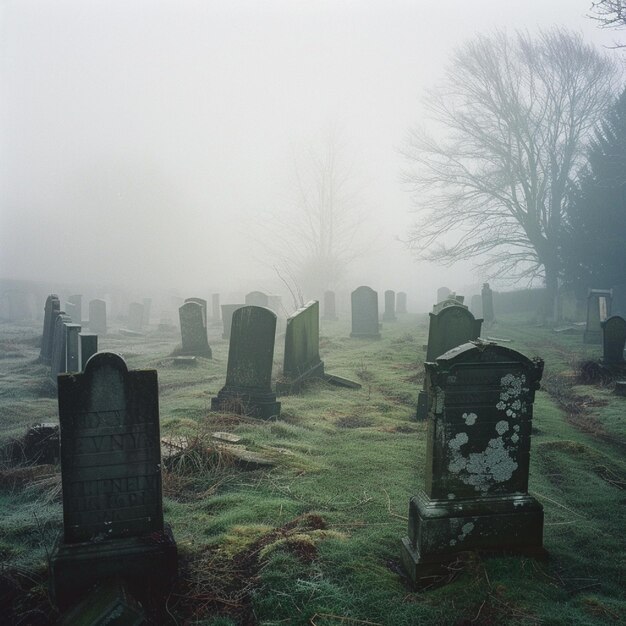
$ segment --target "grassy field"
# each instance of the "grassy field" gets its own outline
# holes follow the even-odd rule
[[[625,399],[613,395],[611,386],[577,384],[578,362],[600,356],[600,347],[582,345],[582,333],[562,334],[530,325],[524,318],[506,318],[484,335],[512,340],[506,345],[547,362],[541,391],[537,394],[531,456],[530,493],[544,504],[546,561],[470,555],[434,587],[412,591],[399,568],[400,540],[406,533],[409,497],[423,485],[425,425],[411,421],[422,380],[428,316],[405,315],[396,323],[385,324],[380,341],[350,340],[348,322],[322,323],[321,353],[327,371],[362,382],[362,390],[339,389],[319,382],[298,396],[283,397],[280,420],[268,422],[209,412],[210,400],[224,384],[228,346],[218,327],[209,329],[213,360],[199,359],[196,367],[180,367],[170,357],[180,337],[154,332],[133,339],[113,333],[100,339],[100,349],[122,353],[130,368],[157,368],[159,378],[162,439],[186,438],[188,449],[166,461],[163,480],[165,517],[176,537],[180,557],[179,578],[166,606],[173,624],[241,624],[334,626],[436,624],[523,624],[582,625],[620,623],[626,613],[624,588],[626,452]],[[5,456],[0,474],[0,614],[18,616],[35,609],[53,614],[46,588],[47,558],[62,522],[59,466],[15,467]],[[36,363],[41,327],[1,324],[0,329],[0,445],[24,434],[27,424],[58,420],[55,392],[47,380],[48,369]],[[214,432],[230,432],[241,438],[237,445],[264,457],[266,464],[244,463],[212,438]],[[284,338],[278,335],[274,374],[279,374]]]

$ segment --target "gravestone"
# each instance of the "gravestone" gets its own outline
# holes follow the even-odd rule
[[[598,344],[602,343],[602,332],[601,323],[607,320],[611,314],[612,308],[612,290],[589,289],[587,301],[587,312],[586,327],[583,336],[583,342],[590,344]]]
[[[445,300],[450,296],[451,292],[450,288],[444,287],[440,287],[437,291],[437,303],[441,302]]]
[[[193,298],[189,298],[185,299],[185,303],[191,302],[196,303],[200,305],[202,309],[202,314],[203,324],[206,329],[206,325],[207,327],[208,304],[206,300],[201,298]]]
[[[72,304],[75,312],[75,317],[72,317],[73,322],[80,324],[82,323],[82,294],[75,294],[68,297],[68,303]],[[69,314],[67,310],[66,313]]]
[[[44,309],[44,318],[43,333],[39,359],[41,363],[49,365],[51,361],[52,350],[54,337],[55,322],[56,318],[60,311],[60,304],[59,297],[55,294],[51,294],[47,297]]]
[[[245,304],[228,304],[224,305],[221,305],[222,319],[223,328],[222,339],[230,339],[231,334],[232,320],[233,313],[237,310],[245,306]]]
[[[267,307],[273,311],[279,316],[282,310],[282,297],[278,295],[268,295],[267,298],[268,302]],[[277,321],[277,324],[280,319],[280,317]]]
[[[402,562],[412,581],[443,571],[462,551],[483,550],[542,555],[543,511],[541,504],[528,494],[530,444],[534,396],[542,376],[543,360],[531,360],[518,352],[492,343],[470,342],[457,347],[426,364],[426,387],[429,399],[425,481],[424,488],[409,501],[408,536],[402,540]]]
[[[397,320],[395,313],[395,304],[396,296],[395,292],[391,290],[387,290],[384,295],[385,297],[385,306],[383,316],[383,321],[387,321],[389,322]]]
[[[212,318],[213,322],[217,323],[221,320],[220,309],[220,295],[220,293],[212,294]]]
[[[407,313],[407,294],[404,292],[398,292],[396,296],[396,313],[403,315]]]
[[[465,305],[458,304],[452,304],[441,309],[437,312],[429,314],[429,331],[426,360],[428,362],[434,361],[437,357],[451,349],[470,341],[478,339],[481,331],[482,319],[476,319]],[[427,416],[427,408],[429,400],[425,383],[424,388],[419,392],[416,415],[416,420],[424,420]]]
[[[267,308],[254,306],[243,306],[232,313],[232,322],[227,369],[226,384],[219,392],[217,397],[212,398],[211,407],[212,411],[227,411],[267,419],[280,414],[280,404],[271,388],[271,381],[276,325],[276,315]]]
[[[255,291],[248,293],[245,297],[245,304],[249,306],[254,306],[269,307],[269,300],[268,296],[264,293],[259,291]]]
[[[337,321],[338,319],[336,312],[336,297],[334,291],[325,291],[323,298],[323,308],[324,312],[322,318],[325,321]]]
[[[493,301],[493,292],[490,287],[488,283],[484,283],[481,290],[481,294],[482,308],[483,318],[486,325],[492,325],[495,321],[495,317]]]
[[[128,327],[131,331],[136,332],[141,332],[143,327],[144,307],[142,303],[132,302],[129,306]]]
[[[65,339],[66,363],[65,372],[77,372],[81,371],[80,362],[80,340],[79,336],[81,329],[81,325],[72,323],[68,324],[65,324]]]
[[[624,356],[624,349],[626,342],[626,320],[620,316],[611,316],[601,324],[603,340],[603,357],[602,361],[604,365],[622,365],[625,363]]]
[[[295,392],[307,381],[316,378],[324,378],[324,364],[319,355],[319,301],[311,301],[297,311],[287,319],[282,381],[277,382],[276,388],[278,393],[283,394]]]
[[[433,313],[437,313],[446,308],[450,306],[461,306],[467,309],[468,307],[464,303],[464,296],[458,295],[452,291],[445,299],[433,305]]]
[[[142,302],[143,306],[143,310],[142,325],[144,327],[148,327],[150,323],[151,315],[151,308],[152,302],[151,298],[143,298]]]
[[[71,319],[62,310],[56,317],[54,329],[54,335],[50,367],[50,378],[56,386],[58,374],[66,371],[66,343],[65,324],[71,324]]]
[[[83,373],[58,376],[58,395],[61,438],[61,468],[63,503],[63,534],[55,546],[50,565],[52,595],[62,610],[83,596],[93,585],[113,577],[120,577],[130,588],[140,590],[142,596],[155,597],[163,595],[176,573],[176,546],[170,530],[164,527],[161,492],[161,467],[157,371],[153,370],[129,371],[123,359],[114,353],[100,352],[90,359]]]
[[[84,371],[87,362],[98,350],[98,335],[93,333],[81,333],[79,335],[79,371]]]
[[[470,304],[470,309],[473,315],[477,318],[482,316],[482,294],[476,294],[471,297]]]
[[[179,313],[182,342],[181,355],[185,355],[202,356],[208,358],[212,358],[212,352],[208,343],[205,313],[201,304],[194,301],[188,300],[179,309]]]
[[[68,301],[64,303],[64,310],[66,314],[71,318],[74,323],[80,323],[80,314],[76,305]]]
[[[367,286],[361,286],[352,292],[351,297],[351,306],[352,328],[351,337],[358,338],[365,338],[380,339],[380,329],[378,311],[378,294],[374,290]]]
[[[107,313],[106,302],[101,299],[95,299],[90,301],[89,306],[89,330],[92,332],[102,336],[106,335],[107,331]]]

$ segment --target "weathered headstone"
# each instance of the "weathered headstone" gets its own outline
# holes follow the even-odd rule
[[[206,329],[208,316],[208,304],[206,300],[201,298],[197,298],[193,297],[194,298],[189,298],[185,299],[185,303],[191,302],[196,303],[200,305],[202,309],[202,314],[203,324]]]
[[[404,292],[398,292],[396,296],[396,313],[402,315],[407,313],[407,294]]]
[[[64,303],[64,310],[66,314],[71,318],[73,323],[80,323],[80,314],[76,305],[68,301]]]
[[[141,332],[143,327],[144,308],[143,304],[135,302],[131,302],[129,306],[128,329],[134,332]]]
[[[516,351],[490,343],[473,342],[454,348],[426,365],[426,386],[429,396],[425,488],[409,501],[408,537],[402,540],[402,559],[404,567],[413,581],[439,572],[462,552],[476,550],[515,552],[542,555],[543,511],[541,504],[528,494],[530,443],[534,395],[542,375],[543,361],[530,359]]]
[[[493,292],[490,287],[488,283],[484,283],[481,290],[481,294],[483,318],[486,325],[492,325],[495,321],[495,317],[493,299]]]
[[[352,327],[351,337],[360,338],[371,338],[376,339],[380,338],[380,330],[378,308],[378,294],[374,290],[367,286],[361,286],[352,292],[351,297],[351,305]]]
[[[71,324],[71,319],[63,312],[59,312],[55,321],[53,343],[50,366],[50,378],[56,386],[58,373],[66,372],[66,341],[65,324]]]
[[[603,364],[610,366],[613,365],[622,365],[625,363],[624,354],[624,350],[626,342],[626,320],[620,316],[611,316],[601,324],[603,340]]]
[[[228,304],[224,305],[221,305],[222,318],[223,330],[222,339],[230,339],[231,334],[232,320],[233,313],[237,310],[245,306],[245,304]]]
[[[212,352],[208,343],[205,313],[201,304],[194,301],[186,301],[179,309],[179,313],[182,342],[181,354],[186,355],[203,356],[207,358],[212,358]]]
[[[256,306],[269,307],[269,300],[268,296],[264,293],[259,291],[255,291],[248,293],[245,297],[245,304],[249,306]]]
[[[282,297],[279,295],[271,295],[271,294],[267,296],[268,302],[267,306],[279,316],[281,315],[282,309]],[[277,324],[280,319],[280,317],[278,317]]]
[[[213,294],[211,299],[212,303],[212,319],[214,323],[218,323],[221,319],[220,310],[220,294],[218,293]]]
[[[591,289],[588,291],[587,306],[587,314],[586,327],[583,336],[583,343],[598,344],[602,343],[602,336],[601,323],[605,321],[611,315],[612,305],[612,290]]]
[[[51,360],[55,325],[56,318],[60,311],[60,304],[59,297],[55,294],[51,294],[47,297],[44,309],[44,317],[43,334],[39,359],[41,363],[49,365]]]
[[[383,316],[383,321],[387,321],[389,322],[397,320],[395,313],[395,305],[396,295],[393,290],[387,290],[384,295],[385,297],[385,306]]]
[[[81,371],[80,362],[80,341],[79,336],[81,329],[81,324],[65,324],[65,337],[66,365],[65,372],[77,372]]]
[[[107,331],[107,315],[106,302],[101,299],[95,299],[90,301],[89,306],[89,330],[101,336],[106,335]]]
[[[277,392],[281,394],[290,393],[298,390],[308,380],[315,378],[324,378],[324,364],[319,355],[319,301],[311,301],[297,311],[287,319],[282,381],[277,382]]]
[[[70,303],[74,306],[75,318],[73,315],[72,318],[73,322],[80,324],[82,323],[82,294],[75,294],[68,297],[68,303]]]
[[[470,304],[470,309],[473,315],[477,318],[482,316],[482,294],[476,294],[471,297]]]
[[[142,298],[143,309],[142,326],[144,327],[148,327],[150,323],[151,316],[151,312],[152,298]]]
[[[450,296],[451,292],[450,288],[444,287],[440,287],[437,291],[437,303],[441,302],[445,300]]]
[[[175,575],[177,557],[176,546],[171,533],[163,524],[157,371],[153,370],[129,371],[123,359],[117,354],[101,352],[90,358],[84,373],[58,376],[58,395],[61,437],[61,463],[64,531],[51,556],[51,588],[58,605],[63,609],[79,599],[93,585],[112,577],[119,577],[132,588],[155,597],[163,594]]]
[[[98,335],[93,333],[81,333],[79,335],[79,371],[84,371],[87,362],[98,350]]]
[[[254,306],[243,306],[232,313],[232,322],[227,369],[226,384],[211,402],[211,408],[215,411],[229,411],[266,419],[280,414],[280,404],[271,388],[271,381],[276,325],[276,315],[267,308]]]
[[[461,306],[467,309],[468,307],[464,303],[464,296],[451,292],[446,298],[436,303],[433,307],[433,313],[437,313],[446,308],[450,306]]]
[[[322,319],[325,321],[337,321],[338,317],[336,311],[336,297],[334,291],[325,291],[323,301],[323,314]]]

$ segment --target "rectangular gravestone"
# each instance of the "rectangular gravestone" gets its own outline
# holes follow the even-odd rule
[[[80,347],[80,341],[79,336],[81,329],[81,324],[65,324],[65,335],[66,365],[65,372],[78,372],[81,370],[80,365],[80,357],[79,353]]]
[[[227,369],[226,384],[219,392],[217,397],[212,398],[211,407],[212,411],[223,411],[249,415],[264,419],[280,416],[280,402],[276,402],[276,394],[272,391],[271,382],[276,326],[276,315],[270,310],[264,307],[250,306],[243,306],[232,313],[232,322]]]
[[[319,301],[311,301],[297,311],[287,319],[283,371],[282,380],[277,382],[276,389],[279,394],[293,393],[299,389],[309,380],[316,378],[324,378],[324,364],[319,355]]]
[[[73,323],[80,323],[80,314],[76,305],[68,301],[64,303],[64,310],[66,314],[71,318]]]
[[[44,318],[43,333],[39,359],[41,363],[49,365],[51,360],[54,336],[55,322],[56,318],[60,311],[60,304],[59,297],[55,294],[51,294],[47,297],[44,309]]]
[[[327,321],[337,321],[338,317],[336,311],[336,297],[334,291],[325,291],[323,301],[323,313],[322,320]]]
[[[437,303],[442,302],[447,299],[450,295],[451,294],[451,290],[449,288],[445,287],[440,287],[437,291],[437,297],[436,301]]]
[[[245,297],[245,305],[252,306],[269,307],[269,300],[268,296],[264,293],[259,291],[254,291],[249,293]]]
[[[220,293],[216,293],[212,295],[211,299],[212,305],[212,319],[214,323],[219,323],[221,319],[220,300]]]
[[[378,308],[378,294],[374,290],[367,286],[361,286],[352,292],[351,299],[352,330],[350,336],[354,338],[363,338],[380,339],[380,330]]]
[[[410,500],[408,534],[402,543],[402,559],[404,567],[413,581],[442,572],[462,551],[483,550],[542,555],[543,511],[541,504],[528,494],[530,442],[534,396],[542,375],[543,361],[529,359],[516,351],[490,343],[472,342],[455,348],[426,364],[426,387],[429,400],[425,480],[424,488]]]
[[[484,283],[481,290],[481,296],[483,320],[487,326],[489,326],[495,323],[495,317],[493,299],[493,292],[488,283]]]
[[[612,290],[591,289],[588,291],[587,306],[587,314],[586,325],[583,337],[583,343],[598,344],[602,343],[602,334],[601,323],[605,321],[611,315],[612,295]]]
[[[68,303],[70,303],[74,306],[75,317],[72,317],[73,322],[80,324],[82,323],[82,294],[75,294],[68,297]]]
[[[395,305],[396,296],[395,292],[391,290],[387,290],[384,295],[385,299],[385,306],[383,316],[383,321],[391,322],[397,320],[396,316]]]
[[[482,294],[476,294],[471,297],[470,302],[470,310],[474,316],[477,318],[482,316]]]
[[[207,325],[208,313],[208,304],[206,300],[201,298],[192,297],[185,299],[184,303],[192,302],[200,305],[202,309],[202,318],[205,329]],[[180,312],[180,306],[179,309]]]
[[[66,372],[66,339],[65,324],[71,324],[71,319],[62,310],[56,317],[55,322],[53,343],[50,367],[50,378],[56,386],[58,374]]]
[[[205,312],[201,304],[190,299],[180,307],[179,312],[182,345],[180,355],[202,356],[208,358],[212,358],[212,352],[208,343]]]
[[[239,309],[247,305],[243,304],[226,304],[221,306],[223,328],[222,339],[230,339],[231,334],[232,318],[234,312]]]
[[[609,366],[624,365],[625,361],[624,356],[624,350],[626,342],[626,320],[620,316],[612,316],[601,323],[603,342],[603,357],[602,361],[604,365]]]
[[[63,535],[55,547],[51,560],[51,586],[55,599],[61,608],[68,606],[92,586],[114,576],[147,594],[163,594],[176,572],[176,546],[170,531],[164,527],[161,494],[161,470],[157,370],[129,371],[123,359],[117,354],[100,352],[90,359],[83,373],[58,376],[58,393],[61,439],[61,465],[63,504]]]
[[[135,302],[131,302],[129,306],[128,329],[136,333],[140,333],[143,327],[144,309],[143,304]]]
[[[98,335],[93,333],[81,333],[79,335],[79,371],[84,371],[87,362],[98,350]]]
[[[94,333],[100,336],[106,335],[107,331],[107,309],[106,302],[101,299],[94,299],[89,302],[89,330]]]
[[[402,315],[407,314],[407,294],[404,292],[398,292],[396,296],[396,313]]]

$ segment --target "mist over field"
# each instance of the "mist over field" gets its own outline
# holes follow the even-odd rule
[[[615,34],[599,30],[587,16],[590,0],[515,3],[481,0],[438,3],[363,1],[266,1],[262,2],[156,1],[4,1],[0,4],[0,138],[0,277],[32,280],[116,284],[132,287],[222,291],[281,290],[281,282],[274,268],[281,260],[275,232],[299,248],[304,246],[285,225],[301,223],[299,180],[310,156],[323,154],[333,137],[348,181],[352,224],[360,224],[341,246],[354,250],[336,286],[349,290],[360,284],[406,291],[427,308],[437,287],[445,283],[455,290],[482,280],[467,261],[448,268],[415,261],[402,242],[416,218],[411,212],[412,199],[399,181],[404,162],[399,152],[409,130],[423,120],[423,93],[441,78],[451,51],[462,41],[498,28],[530,30],[560,25],[583,33],[588,42],[611,44]]]

